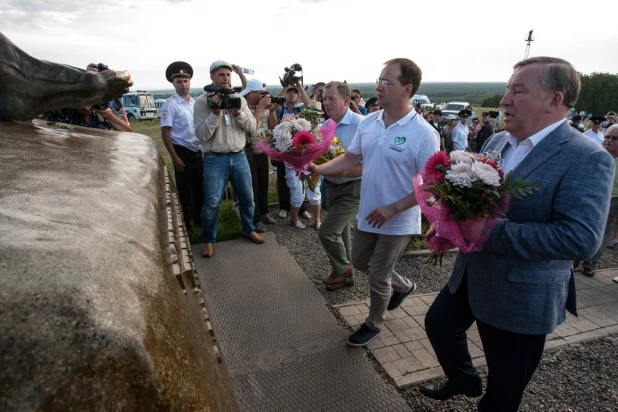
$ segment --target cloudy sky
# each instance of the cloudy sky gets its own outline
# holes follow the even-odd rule
[[[306,83],[344,79],[350,82],[371,82],[378,76],[383,62],[393,57],[408,57],[422,68],[424,81],[459,81],[466,82],[507,81],[514,63],[524,58],[526,33],[533,28],[535,36],[530,55],[546,55],[560,57],[569,61],[581,72],[618,72],[618,31],[605,11],[616,15],[616,7],[606,1],[567,1],[521,0],[517,2],[489,2],[385,0],[231,0],[227,1],[191,0],[113,0],[85,2],[62,0],[3,0],[0,4],[0,31],[18,46],[34,57],[84,68],[91,62],[103,62],[116,69],[129,69],[136,88],[149,90],[171,87],[164,75],[167,64],[177,60],[188,61],[194,68],[193,88],[210,83],[208,69],[212,61],[220,59],[256,70],[254,77],[275,85],[284,67],[296,62],[303,64]]]

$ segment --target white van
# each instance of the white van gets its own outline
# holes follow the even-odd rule
[[[410,106],[415,107],[419,104],[420,104],[421,108],[426,109],[428,108],[433,109],[434,105],[430,102],[429,98],[425,95],[416,94],[410,99],[409,104]]]
[[[144,119],[151,120],[159,117],[157,113],[157,109],[155,105],[153,94],[138,90],[138,91],[125,94],[122,98],[122,103],[130,123],[135,120]]]
[[[161,107],[166,100],[167,99],[156,99],[155,101],[155,105],[158,117],[161,117]]]

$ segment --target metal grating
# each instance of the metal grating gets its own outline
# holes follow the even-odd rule
[[[406,404],[393,388],[385,384],[366,359],[362,349],[349,349],[344,342],[349,332],[339,325],[326,306],[326,302],[286,249],[278,245],[273,233],[265,233],[266,244],[256,245],[243,238],[215,244],[215,256],[207,259],[200,257],[201,244],[193,246],[198,274],[209,306],[213,325],[243,410],[248,411],[408,411]]]

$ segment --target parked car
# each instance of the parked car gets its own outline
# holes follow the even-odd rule
[[[432,109],[435,107],[434,106],[426,95],[422,95],[416,94],[410,99],[409,104],[410,106],[414,107],[418,104],[420,104],[422,109]]]
[[[442,121],[445,122],[447,121],[447,117],[451,115],[455,115],[459,119],[458,113],[462,110],[469,106],[469,102],[449,102],[442,110],[441,108],[442,114]]]

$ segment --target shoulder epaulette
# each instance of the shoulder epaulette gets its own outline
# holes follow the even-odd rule
[[[166,100],[171,102],[172,101],[175,99],[175,95],[171,96],[167,99]]]

